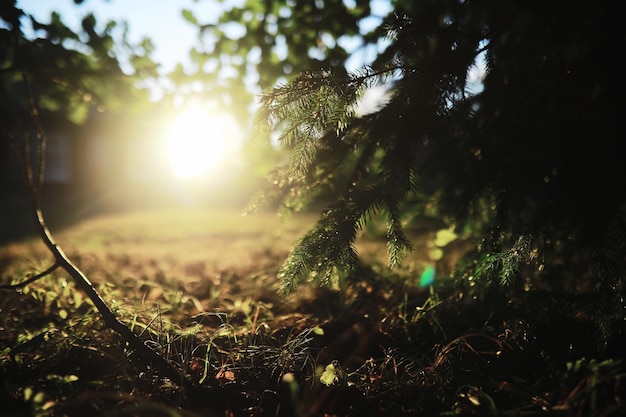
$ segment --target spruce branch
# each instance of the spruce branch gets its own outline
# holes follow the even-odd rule
[[[355,116],[359,101],[366,89],[384,83],[388,77],[393,75],[403,68],[396,62],[391,62],[388,66],[378,69],[367,67],[353,72],[344,77],[337,76],[330,71],[308,72],[300,74],[287,84],[280,84],[259,95],[259,109],[255,116],[256,138],[268,139],[268,133],[286,123],[288,127],[279,137],[279,141],[286,146],[292,146],[299,137],[295,132],[308,133],[312,138],[328,130],[334,130],[339,137]],[[297,126],[309,126],[309,129],[304,131]]]
[[[342,264],[349,270],[355,266],[349,260],[357,254],[342,249],[353,247],[355,234],[376,214],[380,214],[387,224],[387,247],[390,268],[399,266],[413,246],[403,231],[401,216],[406,199],[421,192],[420,169],[424,165],[422,154],[433,151],[426,148],[445,143],[456,126],[445,123],[456,110],[459,100],[464,100],[468,66],[473,64],[478,40],[471,39],[456,49],[429,45],[426,35],[411,16],[400,13],[389,18],[384,27],[393,43],[373,64],[344,75],[337,75],[329,71],[309,72],[298,75],[291,82],[279,85],[261,94],[255,121],[260,136],[267,140],[274,132],[280,145],[293,152],[286,172],[291,193],[284,193],[290,205],[312,190],[313,186],[325,183],[333,174],[333,170],[342,169],[347,175],[345,193],[338,204],[330,207],[329,212],[344,214],[335,218],[334,224],[322,218],[315,229],[301,240],[287,260],[281,273],[286,289],[293,288],[301,281],[318,273],[322,276],[318,281],[324,281],[331,270],[341,271]],[[357,115],[357,105],[367,89],[385,83],[388,88],[389,99],[384,107],[371,114]],[[443,69],[438,54],[442,54],[454,65]],[[332,250],[325,253],[319,249],[329,242]],[[426,48],[414,54],[415,45]]]
[[[279,276],[282,280],[281,291],[287,293],[294,291],[297,286],[309,278],[320,285],[330,285],[333,281],[333,277],[342,276],[349,276],[357,270],[360,263],[354,245],[357,234],[359,220],[363,213],[355,215],[353,207],[349,207],[347,201],[341,201],[326,210],[318,222],[300,241],[284,263],[279,272]]]
[[[532,236],[519,236],[513,245],[509,249],[498,252],[485,253],[478,261],[475,271],[477,278],[490,280],[494,276],[498,277],[499,282],[501,286],[509,286],[515,282],[521,264],[530,261],[532,256]]]

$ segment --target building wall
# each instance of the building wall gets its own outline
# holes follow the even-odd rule
[[[73,161],[77,156],[72,141],[67,133],[58,133],[47,136],[45,170],[44,181],[48,183],[69,183],[73,181],[75,176],[73,168]]]

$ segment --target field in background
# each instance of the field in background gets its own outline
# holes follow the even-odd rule
[[[124,258],[136,265],[175,264],[185,267],[191,265],[217,271],[232,269],[252,270],[268,262],[274,262],[277,268],[298,240],[318,219],[319,213],[299,213],[289,217],[282,217],[274,212],[266,212],[245,214],[242,208],[219,208],[200,206],[172,206],[163,208],[130,210],[85,216],[66,210],[66,216],[75,218],[65,221],[61,220],[63,208],[56,207],[50,227],[58,243],[72,257],[102,262],[101,267],[106,269],[111,259]],[[0,244],[0,272],[5,280],[10,274],[14,267],[24,274],[28,269],[20,269],[24,262],[32,264],[34,259],[42,260],[49,256],[43,245],[36,236],[31,235],[10,243]],[[365,261],[387,262],[383,237],[366,234],[357,240],[357,251]],[[416,248],[415,252],[407,258],[407,266],[419,269],[425,258],[425,239],[434,229],[412,234]],[[27,223],[31,220],[22,212],[21,223]]]
[[[276,271],[301,234],[316,220],[316,214],[300,215],[287,219],[281,219],[274,213],[257,213],[244,215],[242,210],[179,206],[166,208],[133,210],[90,216],[51,228],[57,242],[95,285],[105,285],[120,290],[122,297],[158,303],[164,292],[168,289],[197,300],[210,299],[212,304],[206,308],[219,309],[219,294],[233,293],[233,285],[243,292],[232,297],[255,297],[254,292],[274,293],[278,291]],[[41,241],[34,235],[0,246],[0,274],[4,284],[8,281],[18,282],[33,273],[43,270],[54,262]],[[55,278],[65,274],[56,271],[52,278],[43,281],[50,286]],[[200,302],[196,300],[195,313],[202,309]],[[263,283],[253,283],[262,274]],[[228,275],[232,282],[223,282]]]

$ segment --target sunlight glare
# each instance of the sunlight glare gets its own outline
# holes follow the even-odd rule
[[[167,155],[172,174],[179,179],[191,179],[204,176],[216,170],[218,166],[233,156],[238,147],[240,140],[236,123],[233,117],[223,113],[209,112],[197,106],[183,111],[171,124],[167,136]]]

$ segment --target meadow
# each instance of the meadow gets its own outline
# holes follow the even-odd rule
[[[342,284],[323,288],[303,284],[293,295],[280,294],[279,267],[299,237],[315,222],[319,213],[306,213],[283,219],[272,212],[244,215],[238,210],[198,207],[173,207],[102,213],[52,228],[58,243],[95,286],[117,316],[180,372],[180,380],[167,379],[126,346],[118,335],[106,327],[95,308],[60,270],[23,288],[0,291],[0,416],[359,416],[476,415],[619,415],[624,412],[624,369],[615,346],[598,352],[589,337],[594,327],[578,304],[566,302],[556,294],[532,294],[508,300],[500,294],[477,293],[453,280],[450,265],[458,259],[453,253],[446,254],[450,274],[439,276],[431,287],[419,286],[419,278],[435,228],[417,227],[411,235],[417,248],[400,271],[386,270],[384,242],[371,230],[356,243],[365,264],[360,275]],[[53,260],[37,237],[23,237],[0,246],[0,284],[16,283],[48,267]]]

